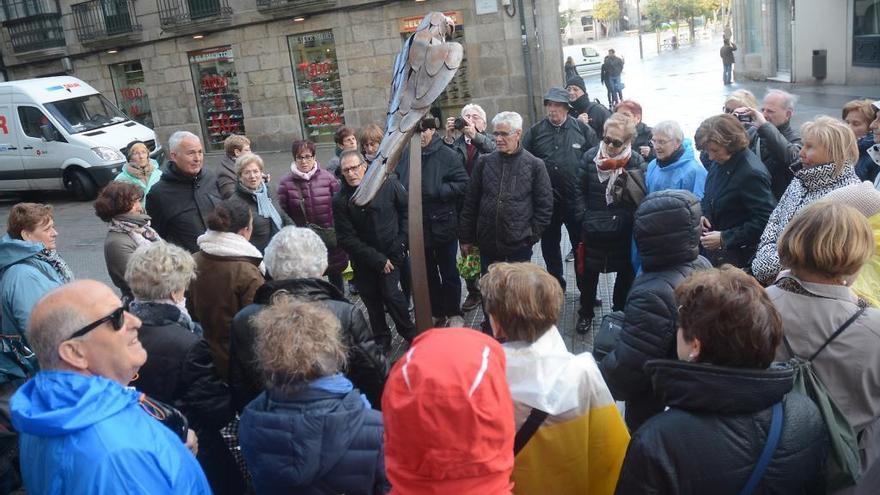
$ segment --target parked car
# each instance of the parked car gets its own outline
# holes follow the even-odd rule
[[[575,63],[578,73],[582,77],[586,77],[589,75],[596,75],[600,74],[603,58],[594,45],[573,45],[563,47],[563,65],[567,57],[571,56]]]

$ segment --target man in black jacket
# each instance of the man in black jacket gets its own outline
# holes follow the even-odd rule
[[[480,249],[481,271],[485,274],[490,264],[501,261],[526,262],[531,259],[532,247],[550,222],[553,214],[552,189],[547,171],[542,161],[520,146],[522,131],[522,117],[514,112],[500,112],[492,120],[497,151],[480,157],[473,172],[459,222],[459,240],[462,254],[467,255],[474,244]],[[487,317],[483,324],[483,331],[491,335]]]
[[[796,100],[795,95],[774,88],[766,93],[761,111],[747,107],[735,110],[736,115],[749,115],[752,120],[751,126],[747,126],[750,140],[750,148],[761,160],[771,176],[771,187],[774,197],[778,201],[787,188],[793,177],[794,172],[790,169],[790,165],[798,161],[803,142],[799,132],[790,126]]]
[[[575,194],[577,170],[583,153],[599,143],[596,134],[591,127],[568,115],[570,106],[567,92],[561,88],[551,88],[544,99],[547,117],[534,125],[527,131],[522,141],[522,148],[544,162],[552,185],[553,195],[553,215],[550,223],[544,231],[541,240],[541,248],[548,272],[557,278],[564,292],[566,285],[563,275],[562,256],[560,251],[561,233],[561,225],[565,224],[574,249],[579,238],[579,228],[569,214]]]
[[[153,186],[147,196],[147,213],[151,218],[152,226],[164,240],[175,244],[192,253],[198,251],[197,238],[206,232],[207,218],[220,198],[216,181],[216,175],[203,167],[203,148],[199,137],[187,131],[177,131],[169,139],[170,159],[159,182]]]
[[[409,313],[408,304],[401,287],[401,269],[408,259],[407,200],[406,192],[395,176],[389,178],[369,205],[362,207],[352,204],[350,198],[363,179],[367,166],[364,158],[357,150],[346,150],[341,153],[339,170],[344,179],[341,189],[333,199],[333,216],[339,245],[349,254],[355,274],[355,282],[367,309],[371,325],[377,342],[390,350],[391,334],[385,318],[385,306],[395,324],[397,331],[405,340],[410,341],[415,337],[415,326]]]
[[[585,87],[583,78],[579,76],[575,76],[568,79],[566,83],[566,88],[571,107],[569,114],[573,117],[590,126],[593,130],[599,139],[604,135],[604,123],[611,114],[610,110],[597,102],[591,101]]]

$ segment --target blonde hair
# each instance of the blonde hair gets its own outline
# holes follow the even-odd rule
[[[496,263],[490,266],[487,274],[482,277],[480,285],[486,312],[498,321],[509,341],[525,341],[531,343],[535,341],[549,329],[557,321],[563,300],[563,293],[558,281],[544,269],[535,264],[527,263]]]
[[[855,136],[851,128],[846,123],[828,116],[822,115],[802,125],[801,132],[803,140],[815,139],[819,147],[826,150],[834,164],[834,177],[839,176],[846,164],[853,164],[858,160],[859,152]]]
[[[855,111],[861,114],[869,125],[876,117],[876,110],[873,104],[873,100],[867,99],[858,99],[847,102],[843,107],[842,112],[842,119],[846,119],[848,114]]]
[[[235,157],[235,151],[240,151],[246,146],[250,146],[251,143],[249,139],[242,135],[234,135],[234,134],[227,137],[224,142],[224,150],[226,154],[230,157]]]
[[[757,99],[754,94],[747,90],[742,89],[731,92],[724,101],[725,106],[731,102],[736,102],[738,107],[743,106],[756,109],[759,107]]]
[[[625,141],[630,141],[636,136],[636,125],[633,120],[620,113],[614,113],[605,121],[603,129],[606,132],[611,127],[617,128],[623,131],[625,137]]]
[[[801,270],[822,275],[829,278],[839,278],[856,274],[875,251],[874,236],[867,220],[857,209],[827,200],[823,200],[812,204],[805,208],[788,223],[778,242],[778,251],[781,264],[796,273]]]
[[[255,332],[255,356],[268,386],[283,387],[309,381],[336,373],[345,366],[346,350],[341,339],[340,321],[324,306],[295,299],[291,296],[278,294],[273,298],[271,303],[250,319]]]
[[[252,163],[256,163],[258,166],[261,172],[264,170],[264,162],[260,156],[252,153],[245,153],[237,158],[235,162],[235,168],[237,177],[240,178],[243,171],[246,167]]]

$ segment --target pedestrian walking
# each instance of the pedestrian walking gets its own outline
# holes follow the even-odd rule
[[[733,52],[737,50],[736,44],[728,37],[724,37],[722,46],[720,49],[720,56],[722,60],[723,68],[723,81],[724,85],[728,85],[732,84],[733,76],[734,54]]]
[[[618,103],[623,100],[622,92],[624,85],[622,81],[622,73],[624,65],[624,60],[616,55],[614,49],[609,49],[608,54],[604,59],[600,71],[601,82],[607,87],[608,91],[609,108],[615,108]]]

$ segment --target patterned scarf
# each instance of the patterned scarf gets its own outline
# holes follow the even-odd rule
[[[153,171],[153,166],[149,159],[147,160],[147,164],[142,167],[133,163],[134,162],[128,162],[126,165],[129,174],[137,178],[146,184]]]
[[[37,258],[49,264],[59,275],[62,279],[64,284],[70,282],[74,277],[72,272],[67,264],[58,254],[56,250],[44,249],[34,255]]]
[[[613,205],[618,197],[615,193],[615,185],[619,177],[624,170],[629,161],[632,151],[629,143],[619,154],[612,156],[608,155],[607,146],[604,141],[600,141],[598,153],[594,159],[597,169],[598,177],[601,184],[607,181],[605,197],[607,206]]]
[[[109,232],[124,233],[128,235],[134,240],[138,247],[146,246],[161,239],[155,230],[151,228],[149,219],[143,225],[116,217],[110,220]]]
[[[268,190],[265,183],[262,181],[258,189],[254,191],[241,187],[255,198],[259,215],[264,218],[270,218],[278,231],[283,227],[281,218],[268,195]]]

